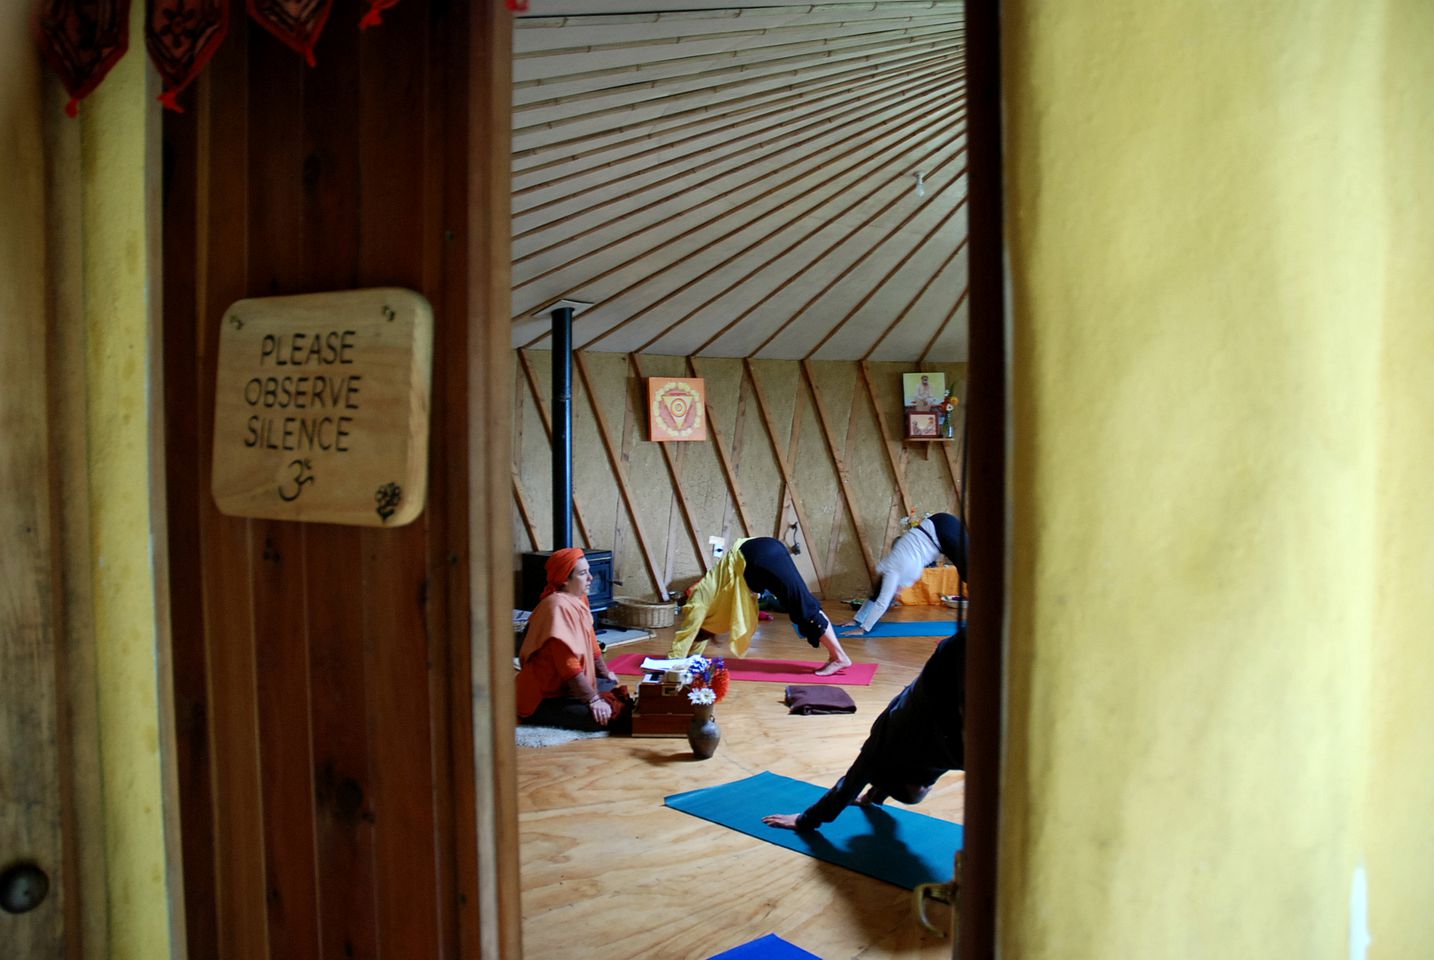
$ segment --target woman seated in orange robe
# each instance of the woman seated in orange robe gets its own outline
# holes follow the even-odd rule
[[[604,660],[597,641],[587,595],[592,577],[582,549],[567,548],[554,552],[546,562],[547,586],[530,618],[519,656],[521,668],[516,681],[517,714],[522,723],[589,731],[608,729],[615,732],[631,723],[627,707],[631,700]]]

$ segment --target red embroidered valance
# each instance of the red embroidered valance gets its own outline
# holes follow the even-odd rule
[[[230,18],[230,0],[148,0],[146,23],[146,48],[163,81],[163,89],[159,99],[165,107],[182,112],[177,100],[178,94],[195,79],[215,53],[226,34]]]
[[[128,48],[128,27],[132,0],[37,0],[35,30],[42,56],[71,95],[65,109],[70,116],[76,116],[79,102],[95,89]],[[145,46],[164,83],[159,100],[167,108],[182,112],[177,96],[195,80],[223,42],[230,20],[231,0],[146,0]],[[302,56],[311,67],[316,63],[314,51],[336,0],[245,0],[249,16]],[[381,24],[381,14],[397,5],[401,0],[357,0],[363,11],[357,22],[360,30]],[[505,0],[508,10],[528,11],[528,0]]]
[[[78,102],[94,90],[113,66],[127,50],[130,0],[40,0],[36,22],[36,30],[42,55],[71,96],[65,111],[72,117],[77,114]]]

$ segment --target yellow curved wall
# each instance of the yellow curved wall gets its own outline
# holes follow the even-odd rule
[[[1379,472],[1373,495],[1377,505],[1377,582],[1371,646],[1371,738],[1365,751],[1371,763],[1367,789],[1367,853],[1370,875],[1371,958],[1434,956],[1434,912],[1430,908],[1434,870],[1434,636],[1434,428],[1434,200],[1434,5],[1412,1],[1390,5],[1383,26],[1385,47],[1380,64],[1381,102],[1371,110],[1383,136],[1385,185],[1384,282],[1371,290],[1369,315],[1381,341],[1378,408]]]
[[[150,349],[150,319],[158,323],[157,289],[151,287],[150,211],[146,188],[154,103],[141,44],[133,47],[81,107],[82,244],[85,309],[88,458],[92,579],[108,906],[109,957],[149,960],[171,956],[171,911],[161,747],[166,719],[161,704],[162,671],[168,667],[158,620],[155,548],[165,526],[153,513],[155,491],[162,488],[162,468],[151,460],[152,431],[163,431],[162,421],[150,419],[151,366],[161,361]],[[142,4],[132,10],[131,37],[141,37]]]
[[[1371,957],[1417,957],[1434,939],[1428,906],[1434,778],[1431,646],[1434,443],[1434,321],[1430,320],[1431,213],[1434,18],[1419,0],[1344,5],[1126,0],[1066,5],[1018,0],[1004,5],[1008,235],[1012,267],[1014,448],[1009,712],[1001,846],[1000,943],[1007,958],[1351,957],[1350,890],[1358,867],[1368,870]]]

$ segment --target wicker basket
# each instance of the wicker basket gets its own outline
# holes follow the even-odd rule
[[[607,612],[607,619],[622,626],[648,628],[658,628],[672,626],[675,619],[675,606],[672,602],[660,603],[645,602],[629,597],[615,596]]]

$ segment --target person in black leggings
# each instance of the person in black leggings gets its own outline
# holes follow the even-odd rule
[[[854,801],[862,805],[879,805],[889,798],[905,804],[919,804],[942,774],[964,767],[964,712],[966,631],[964,627],[940,643],[914,680],[901,691],[875,719],[854,763],[830,790],[801,813],[769,814],[762,819],[769,826],[803,831],[814,830],[836,818]]]
[[[701,653],[708,641],[720,633],[730,632],[733,651],[739,656],[744,654],[758,620],[754,594],[769,591],[811,647],[825,647],[829,658],[815,673],[824,676],[839,672],[851,664],[819,602],[813,597],[795,566],[785,543],[768,536],[738,540],[732,551],[693,588],[683,612],[683,620],[676,631],[670,653],[676,659],[694,652]]]

